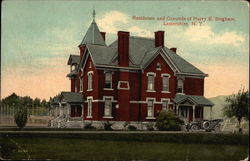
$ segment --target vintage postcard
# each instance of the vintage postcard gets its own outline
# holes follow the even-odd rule
[[[6,0],[1,2],[1,35],[0,142],[0,159],[7,159],[98,160],[138,160],[185,161],[189,160],[196,161],[231,161],[248,160],[249,154],[248,140],[249,134],[249,3],[245,1],[80,1],[76,0],[70,1],[57,0],[47,1],[30,0],[14,1]]]

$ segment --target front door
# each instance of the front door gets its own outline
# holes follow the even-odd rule
[[[188,120],[188,109],[190,109],[186,106],[180,106],[179,111],[179,115],[181,119],[185,122],[189,121]]]

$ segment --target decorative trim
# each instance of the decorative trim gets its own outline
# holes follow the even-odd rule
[[[156,77],[156,73],[152,72],[148,72],[146,73],[147,77],[150,75],[154,75],[152,76]]]
[[[142,70],[140,68],[132,67],[123,67],[119,66],[105,65],[96,65],[96,67],[104,67],[111,68],[122,69],[135,70]]]
[[[103,90],[111,91],[115,90],[112,88],[103,88]]]
[[[103,116],[103,118],[112,119],[115,117],[109,116]]]
[[[119,80],[117,89],[128,90],[130,90],[129,82],[127,81],[120,81]],[[126,83],[128,88],[119,87],[121,86],[121,83]]]
[[[161,91],[161,93],[172,93],[169,91]]]
[[[157,119],[154,117],[146,117],[146,119]]]
[[[157,92],[154,90],[146,90],[146,92]]]

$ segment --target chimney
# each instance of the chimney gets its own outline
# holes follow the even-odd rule
[[[169,49],[176,53],[177,49],[178,48],[171,48]]]
[[[164,31],[159,31],[155,32],[155,47],[157,47],[162,46],[163,48],[164,44]]]
[[[129,63],[129,32],[119,31],[118,32],[118,65],[121,66],[128,67]]]
[[[104,40],[105,43],[105,38],[106,32],[100,32]]]

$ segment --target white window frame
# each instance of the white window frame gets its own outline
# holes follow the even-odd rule
[[[147,75],[147,92],[156,92],[155,89],[155,81],[156,73],[152,72],[148,72]],[[150,84],[149,86],[150,81],[149,83],[149,77],[153,76],[151,77],[153,77],[152,84],[152,89],[149,88]]]
[[[120,81],[119,80],[117,89],[126,90],[130,90],[130,86],[128,81]],[[127,84],[127,88],[121,87],[121,84],[124,84],[122,83]]]
[[[83,77],[80,77],[80,92],[83,92]]]
[[[170,81],[170,75],[166,73],[162,73],[164,74],[161,74],[162,80],[162,93],[170,93],[170,83],[169,85]],[[167,90],[164,90],[164,76],[166,78],[167,76]]]
[[[177,93],[184,93],[184,79],[180,78],[178,78],[177,81]],[[179,81],[181,81],[181,86],[179,86]],[[179,87],[181,87],[181,92],[179,92]]]
[[[89,97],[87,97],[87,118],[92,118],[93,102],[93,97],[91,96]]]
[[[103,118],[109,118],[109,119],[113,118],[112,115],[112,107],[113,97],[111,96],[105,96],[103,97],[104,103],[104,114]],[[107,107],[107,100],[111,101],[110,102],[110,106],[111,107]],[[106,113],[107,109],[108,108],[109,108],[109,113]]]
[[[105,81],[104,90],[113,90],[112,87],[112,76],[113,72],[109,71],[104,71],[105,76],[105,80],[103,81]],[[110,88],[106,88],[106,74],[109,73],[110,75]]]
[[[169,110],[170,99],[166,98],[162,98],[161,101],[162,106],[162,110],[170,111]],[[165,100],[167,103],[166,109],[164,109],[163,104]]]
[[[148,98],[146,99],[147,105],[147,115],[146,119],[155,119],[154,114],[154,110],[155,98]],[[152,101],[152,108],[151,111],[152,109],[151,113],[153,114],[149,115],[149,101]]]
[[[93,89],[93,71],[90,71],[87,73],[88,77],[88,87],[87,91],[92,91]],[[90,80],[90,78],[91,78],[91,79]]]
[[[75,85],[74,83],[75,87],[74,88],[74,92],[77,92],[77,88],[78,90],[77,86],[78,82],[76,78],[74,80]]]

